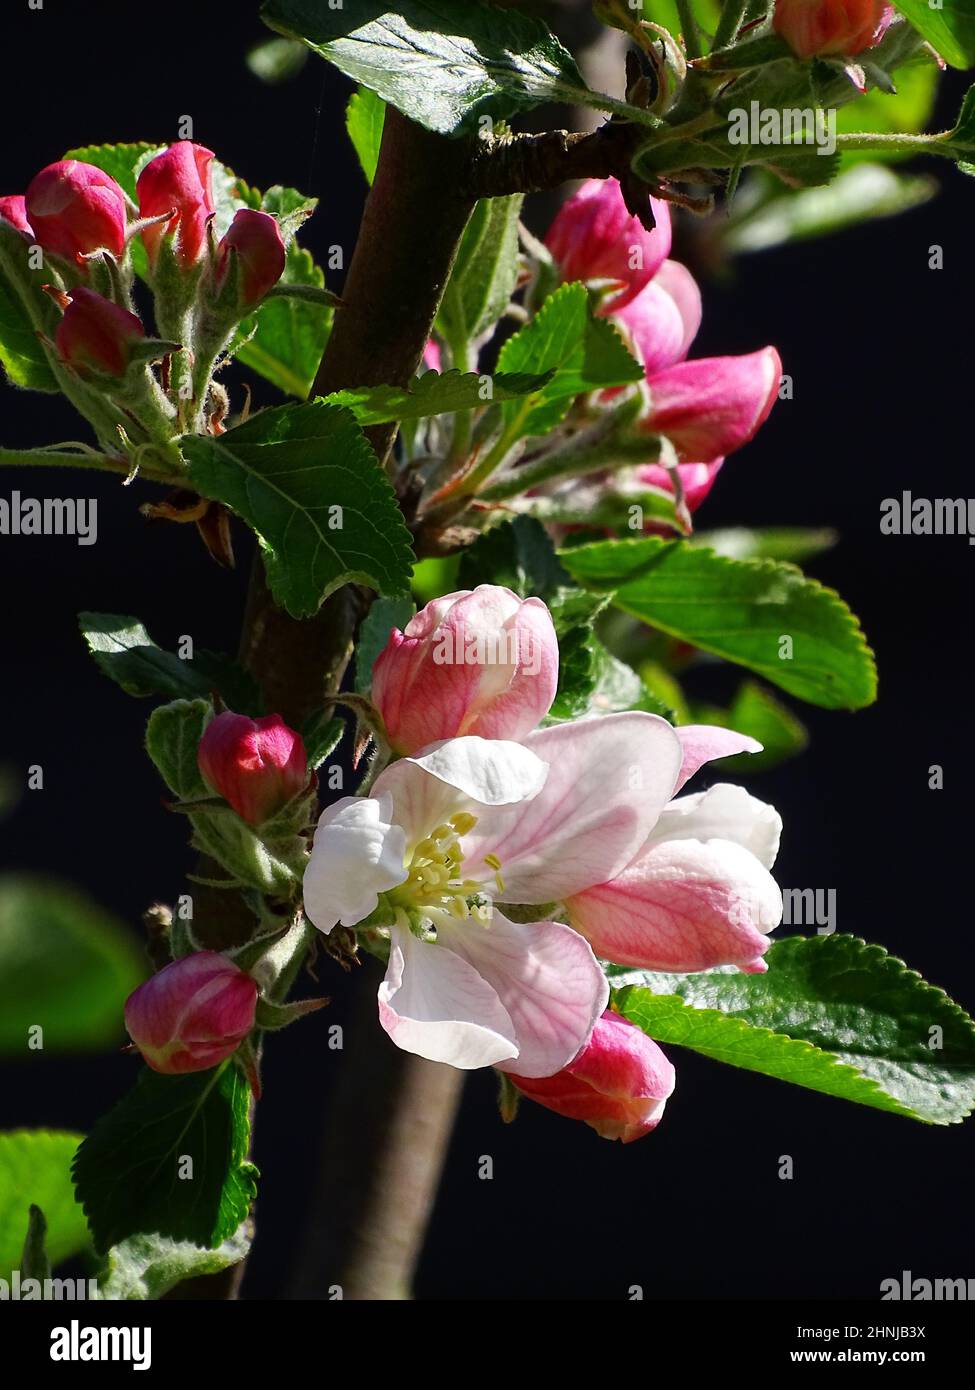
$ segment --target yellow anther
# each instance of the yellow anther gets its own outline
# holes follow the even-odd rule
[[[463,836],[469,833],[477,824],[477,817],[467,812],[462,812],[454,816],[451,822],[454,832],[459,836]]]
[[[426,859],[436,856],[438,852],[438,848],[432,837],[421,840],[417,845],[414,852],[414,860]]]
[[[488,854],[484,856],[484,862],[490,867],[496,871],[500,870],[501,866],[501,862],[497,855],[493,854]]]
[[[495,872],[495,881],[499,894],[503,895],[505,891],[505,886],[503,878],[500,872]]]
[[[447,903],[448,910],[452,916],[461,920],[466,919],[470,916],[470,911],[466,902],[463,898],[456,896],[449,899]]]
[[[450,837],[453,832],[453,827],[449,824],[440,824],[431,831],[430,840],[439,841]]]
[[[422,882],[426,885],[434,887],[440,887],[445,886],[448,881],[448,875],[446,871],[443,867],[433,864],[429,864],[422,867],[420,871]]]
[[[487,904],[476,904],[470,909],[470,913],[473,918],[483,925],[488,925],[491,919],[491,907]]]

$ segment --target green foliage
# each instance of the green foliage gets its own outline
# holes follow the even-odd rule
[[[40,1046],[45,1053],[93,1051],[119,1044],[123,1039],[122,1016],[125,1000],[145,974],[132,938],[121,923],[73,887],[24,874],[8,874],[0,877],[0,1053],[29,1060]],[[28,1031],[40,1027],[43,1036]]]
[[[975,65],[975,0],[945,0],[935,9],[927,0],[898,0],[898,9],[950,65],[964,70]]]
[[[517,284],[519,258],[518,226],[523,199],[521,194],[483,200],[477,203],[463,235],[434,327],[458,354],[493,328],[505,311]]]
[[[86,1211],[96,1249],[103,1253],[133,1236],[152,1234],[214,1250],[238,1231],[255,1196],[257,1170],[246,1159],[249,1141],[249,1088],[232,1062],[218,1068],[182,1076],[167,1076],[143,1069],[136,1086],[95,1128],[79,1149],[73,1170],[78,1197]]]
[[[411,119],[438,133],[453,135],[476,132],[482,114],[497,120],[547,101],[586,99],[587,87],[572,57],[539,19],[520,12],[484,4],[479,0],[403,0],[394,6],[378,0],[347,0],[336,9],[313,0],[265,0],[260,14],[274,31],[302,41],[353,80],[372,90]]]
[[[414,615],[417,608],[411,597],[405,596],[400,598],[386,599],[380,598],[374,601],[360,628],[356,649],[355,689],[358,693],[368,695],[370,689],[374,662],[386,645],[393,628],[403,629]]]
[[[755,671],[799,698],[827,708],[859,708],[872,702],[876,694],[876,667],[855,617],[836,594],[787,565],[767,560],[732,560],[684,543],[647,538],[599,542],[559,552],[563,564],[576,581],[599,592],[613,592],[615,605],[658,630]]]
[[[214,1249],[206,1249],[189,1242],[180,1242],[154,1234],[134,1235],[109,1249],[99,1280],[98,1295],[100,1300],[123,1301],[158,1300],[182,1281],[219,1272],[242,1261],[249,1253],[251,1237],[246,1222],[237,1232]]]
[[[346,110],[346,129],[357,155],[365,177],[370,185],[373,180],[378,161],[386,108],[385,103],[367,87],[359,87],[349,100]]]
[[[777,940],[766,955],[767,974],[746,974],[727,968],[688,976],[662,975],[611,968],[611,981],[616,987],[614,1007],[660,1042],[687,1046],[710,1057],[849,1100],[935,1124],[959,1123],[975,1106],[975,1023],[957,1004],[881,948],[845,934]]]
[[[510,401],[542,390],[552,373],[518,373],[500,372],[490,375],[452,369],[446,372],[428,371],[413,380],[408,387],[382,385],[338,391],[320,399],[330,404],[344,406],[351,410],[360,425],[364,427],[386,422],[414,420],[471,408],[495,401]]]
[[[174,795],[181,801],[190,801],[211,795],[198,768],[198,745],[213,712],[209,700],[174,700],[154,710],[149,719],[146,732],[146,748],[151,760]]]
[[[347,582],[360,582],[389,595],[408,592],[412,565],[410,540],[392,489],[360,427],[347,409],[318,400],[310,404],[269,409],[218,438],[186,436],[181,440],[192,484],[201,494],[224,502],[256,531],[264,550],[268,579],[274,598],[295,617],[310,616],[330,593]]]
[[[46,1253],[52,1267],[80,1253],[89,1243],[88,1227],[83,1210],[76,1200],[71,1180],[71,1163],[82,1137],[74,1132],[16,1130],[0,1133],[0,1278],[9,1280],[12,1271],[17,1268],[27,1277],[22,1261],[32,1205],[41,1208],[46,1226]]]
[[[262,697],[253,678],[228,657],[204,650],[184,659],[157,646],[140,620],[124,615],[83,612],[78,616],[81,631],[99,668],[129,694],[137,696],[157,695],[167,698],[207,697],[216,691],[232,710],[252,716],[263,712]]]
[[[594,316],[586,287],[579,283],[565,284],[547,298],[538,314],[503,346],[498,358],[499,372],[552,372],[552,376],[540,391],[504,405],[506,428],[515,436],[544,434],[560,423],[574,398],[589,391],[630,384],[644,379],[643,367],[629,352],[616,328],[607,319]]]

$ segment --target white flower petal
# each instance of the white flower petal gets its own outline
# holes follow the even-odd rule
[[[587,942],[572,929],[554,921],[515,925],[496,911],[488,927],[465,923],[440,927],[438,937],[445,947],[469,963],[481,978],[491,985],[512,1020],[517,1047],[517,1059],[509,1068],[521,1077],[550,1076],[569,1063],[587,1042],[609,998],[606,980]]]
[[[751,796],[742,788],[732,784],[718,783],[706,791],[678,798],[671,802],[661,814],[653,831],[651,844],[674,839],[718,840],[730,841],[748,849],[766,869],[770,869],[777,855],[782,828],[781,818],[774,807]]]
[[[408,876],[404,864],[406,837],[403,829],[392,821],[393,802],[389,794],[378,797],[346,797],[326,809],[318,822],[311,855],[304,877],[304,902],[306,913],[315,926],[327,934],[339,921],[346,926],[355,926],[378,906],[378,894],[401,884]]]
[[[421,942],[408,931],[393,929],[387,976],[378,991],[380,1022],[396,1046],[432,1061],[445,1063],[463,1070],[484,1067],[519,1056],[512,1021],[493,988],[463,959],[441,944]]]

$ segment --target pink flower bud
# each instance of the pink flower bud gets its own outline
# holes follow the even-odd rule
[[[232,259],[239,265],[241,305],[248,308],[257,304],[279,280],[284,270],[286,253],[278,222],[273,216],[257,210],[241,209],[236,214],[226,234],[219,243],[217,254],[217,280],[221,283],[228,272]]]
[[[854,56],[878,44],[894,16],[894,10],[882,0],[776,0],[773,21],[774,29],[801,59],[818,55]]]
[[[614,316],[635,349],[649,377],[685,359],[700,326],[702,315],[701,293],[690,271],[679,262],[667,259],[660,267],[653,281],[621,310],[614,310]]]
[[[139,317],[86,288],[80,287],[70,292],[70,300],[55,334],[55,344],[61,359],[83,375],[91,369],[115,377],[122,377],[129,363],[132,345],[147,337]]]
[[[39,172],[29,184],[25,197],[25,211],[36,239],[46,251],[76,260],[103,248],[119,259],[124,254],[127,220],[127,206],[123,190],[113,178],[95,166],[74,160],[64,160],[50,165]]]
[[[627,211],[618,181],[611,179],[589,180],[563,205],[552,223],[544,242],[558,263],[563,281],[600,280],[618,282],[621,292],[603,302],[601,313],[615,312],[631,301],[652,279],[669,254],[671,245],[670,213],[666,202],[650,199],[657,226],[649,232]]]
[[[382,716],[392,744],[398,752],[411,754],[433,742],[462,735],[517,740],[532,731],[548,711],[555,696],[558,677],[558,645],[549,610],[538,598],[521,599],[505,587],[483,584],[472,591],[459,591],[431,601],[401,631],[393,628],[388,643],[375,662],[372,675],[372,699]]]
[[[214,718],[206,727],[198,749],[199,768],[207,784],[228,802],[242,819],[252,825],[259,825],[281,810],[284,805],[309,785],[306,751],[301,736],[285,724],[280,715],[274,714],[255,720],[226,710]]]
[[[175,961],[150,978],[129,997],[125,1009],[126,1029],[148,1065],[155,1071],[168,1074],[181,1074],[213,1068],[232,1054],[254,1026],[258,989],[254,980],[223,955],[210,951],[203,951]]]
[[[33,237],[33,231],[27,219],[25,198],[21,195],[0,196],[0,217],[12,225],[19,231]]]
[[[214,211],[211,187],[210,165],[214,156],[212,151],[186,140],[180,140],[151,160],[142,171],[137,182],[137,193],[141,218],[149,218],[172,212],[172,218],[143,229],[142,234],[150,264],[154,269],[161,241],[168,234],[175,234],[175,252],[177,260],[184,269],[195,265],[203,255],[206,247],[207,224]]]
[[[668,436],[682,461],[712,460],[728,454],[748,443],[766,420],[776,400],[781,379],[781,361],[775,348],[768,347],[747,355],[697,359],[676,364],[649,378],[650,410],[640,423],[647,432]]]
[[[525,1078],[508,1073],[512,1082],[529,1098],[565,1117],[580,1120],[591,1126],[601,1137],[631,1143],[657,1126],[675,1086],[675,1069],[660,1048],[635,1025],[609,1010],[598,1019],[589,1042],[569,1065],[551,1077]]]
[[[708,495],[724,462],[724,458],[718,458],[705,463],[683,463],[676,465],[683,489],[686,506],[692,514],[701,505]],[[674,488],[669,474],[664,466],[657,464],[637,466],[636,476],[640,482],[673,494]]]

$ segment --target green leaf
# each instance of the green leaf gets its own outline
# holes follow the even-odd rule
[[[456,353],[479,339],[495,326],[507,308],[517,283],[519,264],[518,226],[524,195],[516,195],[480,200],[476,205],[462,238],[435,324],[437,330]]]
[[[237,1232],[215,1249],[205,1249],[188,1242],[179,1242],[154,1234],[133,1235],[108,1251],[105,1267],[100,1277],[97,1296],[100,1300],[127,1301],[158,1300],[182,1281],[205,1275],[216,1274],[246,1258],[250,1250],[251,1236],[248,1223],[244,1223]]]
[[[353,80],[372,90],[411,119],[438,133],[453,135],[476,131],[480,116],[489,115],[496,120],[548,101],[585,100],[589,91],[571,55],[538,18],[471,0],[401,0],[396,6],[379,0],[347,0],[335,9],[317,0],[266,0],[260,12],[267,25],[282,34],[302,41]]]
[[[148,722],[146,733],[146,747],[150,758],[169,788],[180,801],[191,801],[211,794],[198,768],[198,750],[200,741],[213,712],[209,700],[177,700],[153,710]]]
[[[219,1068],[182,1076],[170,1076],[143,1069],[135,1088],[97,1125],[80,1149],[73,1168],[77,1192],[87,1214],[96,1249],[102,1253],[132,1236],[151,1233],[214,1250],[238,1231],[255,1196],[257,1170],[246,1159],[249,1141],[249,1088],[233,1062]]]
[[[617,989],[613,1006],[660,1042],[687,1046],[708,1056],[830,1094],[931,1123],[948,1124],[962,1120],[975,1105],[975,1023],[956,1003],[882,948],[846,934],[777,940],[766,955],[767,974],[746,974],[727,968],[686,976],[641,974],[614,967],[609,974]]]
[[[804,751],[809,742],[808,732],[802,723],[761,685],[747,680],[740,687],[730,708],[726,710],[710,706],[695,707],[693,722],[723,726],[750,736],[762,743],[764,751],[754,754],[743,754],[720,760],[712,766],[721,775],[764,771]]]
[[[688,540],[690,545],[712,550],[717,554],[738,560],[765,558],[789,562],[798,564],[834,547],[839,539],[838,533],[829,528],[781,527],[756,528],[744,527],[730,527],[704,532],[697,532]]]
[[[184,659],[156,646],[142,622],[130,616],[88,612],[81,612],[78,617],[81,631],[99,668],[129,694],[140,697],[158,695],[168,698],[207,697],[216,690],[230,708],[237,712],[253,715],[263,712],[262,697],[253,678],[228,657],[204,650]]]
[[[341,718],[330,716],[325,709],[311,716],[302,727],[301,731],[309,765],[312,770],[317,770],[338,745],[345,731],[346,724]]]
[[[649,689],[637,673],[611,653],[589,627],[580,625],[559,631],[558,610],[555,606],[553,613],[559,638],[560,664],[558,691],[545,723],[559,722],[570,719],[634,710],[650,712],[674,722],[674,715],[669,706]]]
[[[482,583],[494,583],[511,589],[522,598],[534,596],[547,601],[563,587],[572,582],[557,556],[549,535],[537,520],[520,515],[485,532],[462,554],[457,579],[458,588],[473,588]]]
[[[496,373],[492,374],[464,373],[454,369],[443,373],[428,371],[413,380],[407,388],[383,385],[342,390],[319,398],[329,404],[344,406],[351,410],[360,425],[366,427],[385,422],[411,420],[472,408],[494,401],[508,401],[542,389],[551,374]]]
[[[561,421],[574,397],[589,391],[642,381],[644,370],[627,349],[617,329],[606,318],[597,318],[592,311],[588,291],[580,282],[563,285],[546,299],[540,311],[530,322],[504,344],[497,361],[500,372],[553,372],[548,382],[540,391],[506,404],[503,408],[507,429],[526,435],[546,433]]]
[[[377,166],[386,110],[385,103],[367,87],[359,87],[349,100],[346,110],[346,129],[355,150],[367,182],[372,184]]]
[[[250,71],[261,81],[271,84],[277,84],[286,81],[300,71],[308,57],[308,50],[298,42],[280,38],[270,38],[255,45],[248,51],[245,62]]]
[[[138,951],[124,926],[78,891],[65,885],[19,873],[0,876],[0,1053],[29,1059],[41,1046],[44,1052],[94,1051],[122,1042],[122,1014],[126,998],[145,976]],[[42,1035],[28,1031],[40,1027]]]
[[[765,560],[731,560],[681,542],[644,539],[600,542],[560,551],[561,562],[576,581],[599,592],[614,591],[614,603],[624,611],[659,630],[753,670],[794,695],[825,708],[861,708],[875,700],[877,671],[857,620],[836,593],[807,578],[792,566]]]
[[[413,559],[409,539],[393,490],[363,433],[349,410],[321,401],[266,410],[217,439],[186,436],[181,440],[192,484],[202,494],[226,503],[256,531],[264,550],[269,584],[275,599],[295,617],[311,616],[330,593],[346,582],[360,582],[387,594],[408,593]]]
[[[0,361],[11,385],[47,392],[58,391],[58,386],[32,323],[18,296],[0,274]]]
[[[40,1207],[47,1224],[46,1249],[51,1265],[55,1266],[79,1253],[89,1245],[89,1234],[84,1212],[76,1200],[71,1180],[71,1162],[83,1136],[61,1131],[14,1130],[0,1133],[0,1278],[9,1280],[13,1269],[23,1269],[22,1258],[32,1205]]]
[[[951,66],[965,70],[975,65],[975,0],[943,0],[940,7],[932,8],[928,0],[898,0],[897,8]]]
[[[386,645],[393,628],[403,629],[415,614],[417,606],[409,596],[391,599],[377,599],[372,605],[360,628],[356,649],[355,690],[360,694],[368,695],[371,685],[373,664]]]
[[[733,253],[755,252],[788,242],[808,240],[841,231],[865,221],[895,215],[929,201],[937,191],[937,182],[928,175],[902,174],[877,163],[857,163],[846,169],[827,187],[802,189],[773,198],[750,211],[746,202],[740,220],[730,225],[722,243]]]

